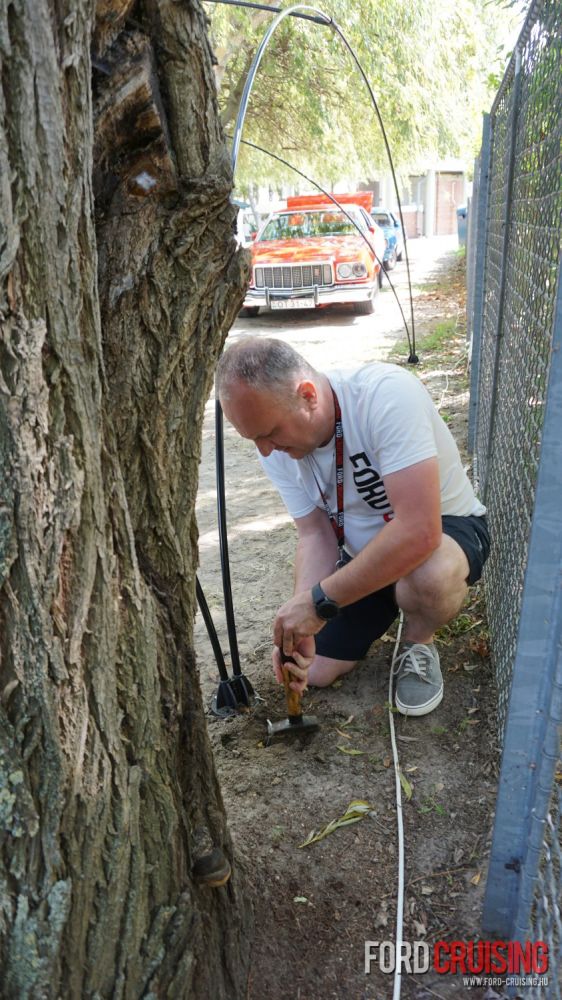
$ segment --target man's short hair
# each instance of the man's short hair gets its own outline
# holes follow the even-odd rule
[[[217,396],[226,400],[233,385],[242,382],[258,391],[269,391],[275,394],[281,394],[300,377],[312,377],[317,374],[310,364],[287,343],[271,338],[247,337],[235,343],[224,352],[219,361],[216,373],[216,384]]]

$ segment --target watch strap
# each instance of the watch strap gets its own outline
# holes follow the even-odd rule
[[[327,599],[327,596],[323,590],[319,582],[313,586],[311,591],[312,595],[312,599],[315,606],[319,603]]]
[[[328,620],[337,616],[339,612],[339,606],[336,601],[326,595],[319,582],[311,588],[312,599],[315,607],[316,614],[324,620]]]

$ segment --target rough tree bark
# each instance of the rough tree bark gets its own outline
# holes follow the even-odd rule
[[[220,890],[199,889],[190,879],[195,831],[202,827],[233,857],[206,731],[192,643],[197,536],[194,513],[203,408],[224,337],[240,305],[247,262],[234,248],[230,168],[218,120],[204,16],[194,0],[52,0],[0,0],[0,923],[0,996],[10,998],[233,998],[243,995],[250,922],[240,871]]]

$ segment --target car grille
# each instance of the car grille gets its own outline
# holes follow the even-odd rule
[[[308,288],[316,286],[332,285],[332,269],[330,264],[310,264],[303,265],[256,266],[254,273],[256,288],[283,289],[295,289]]]

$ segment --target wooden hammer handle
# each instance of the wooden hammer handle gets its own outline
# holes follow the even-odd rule
[[[293,717],[302,715],[301,698],[301,693],[290,688],[288,683],[296,677],[293,675],[287,667],[283,666],[282,670],[287,704],[288,715]],[[281,653],[284,664],[297,662],[291,657]]]

